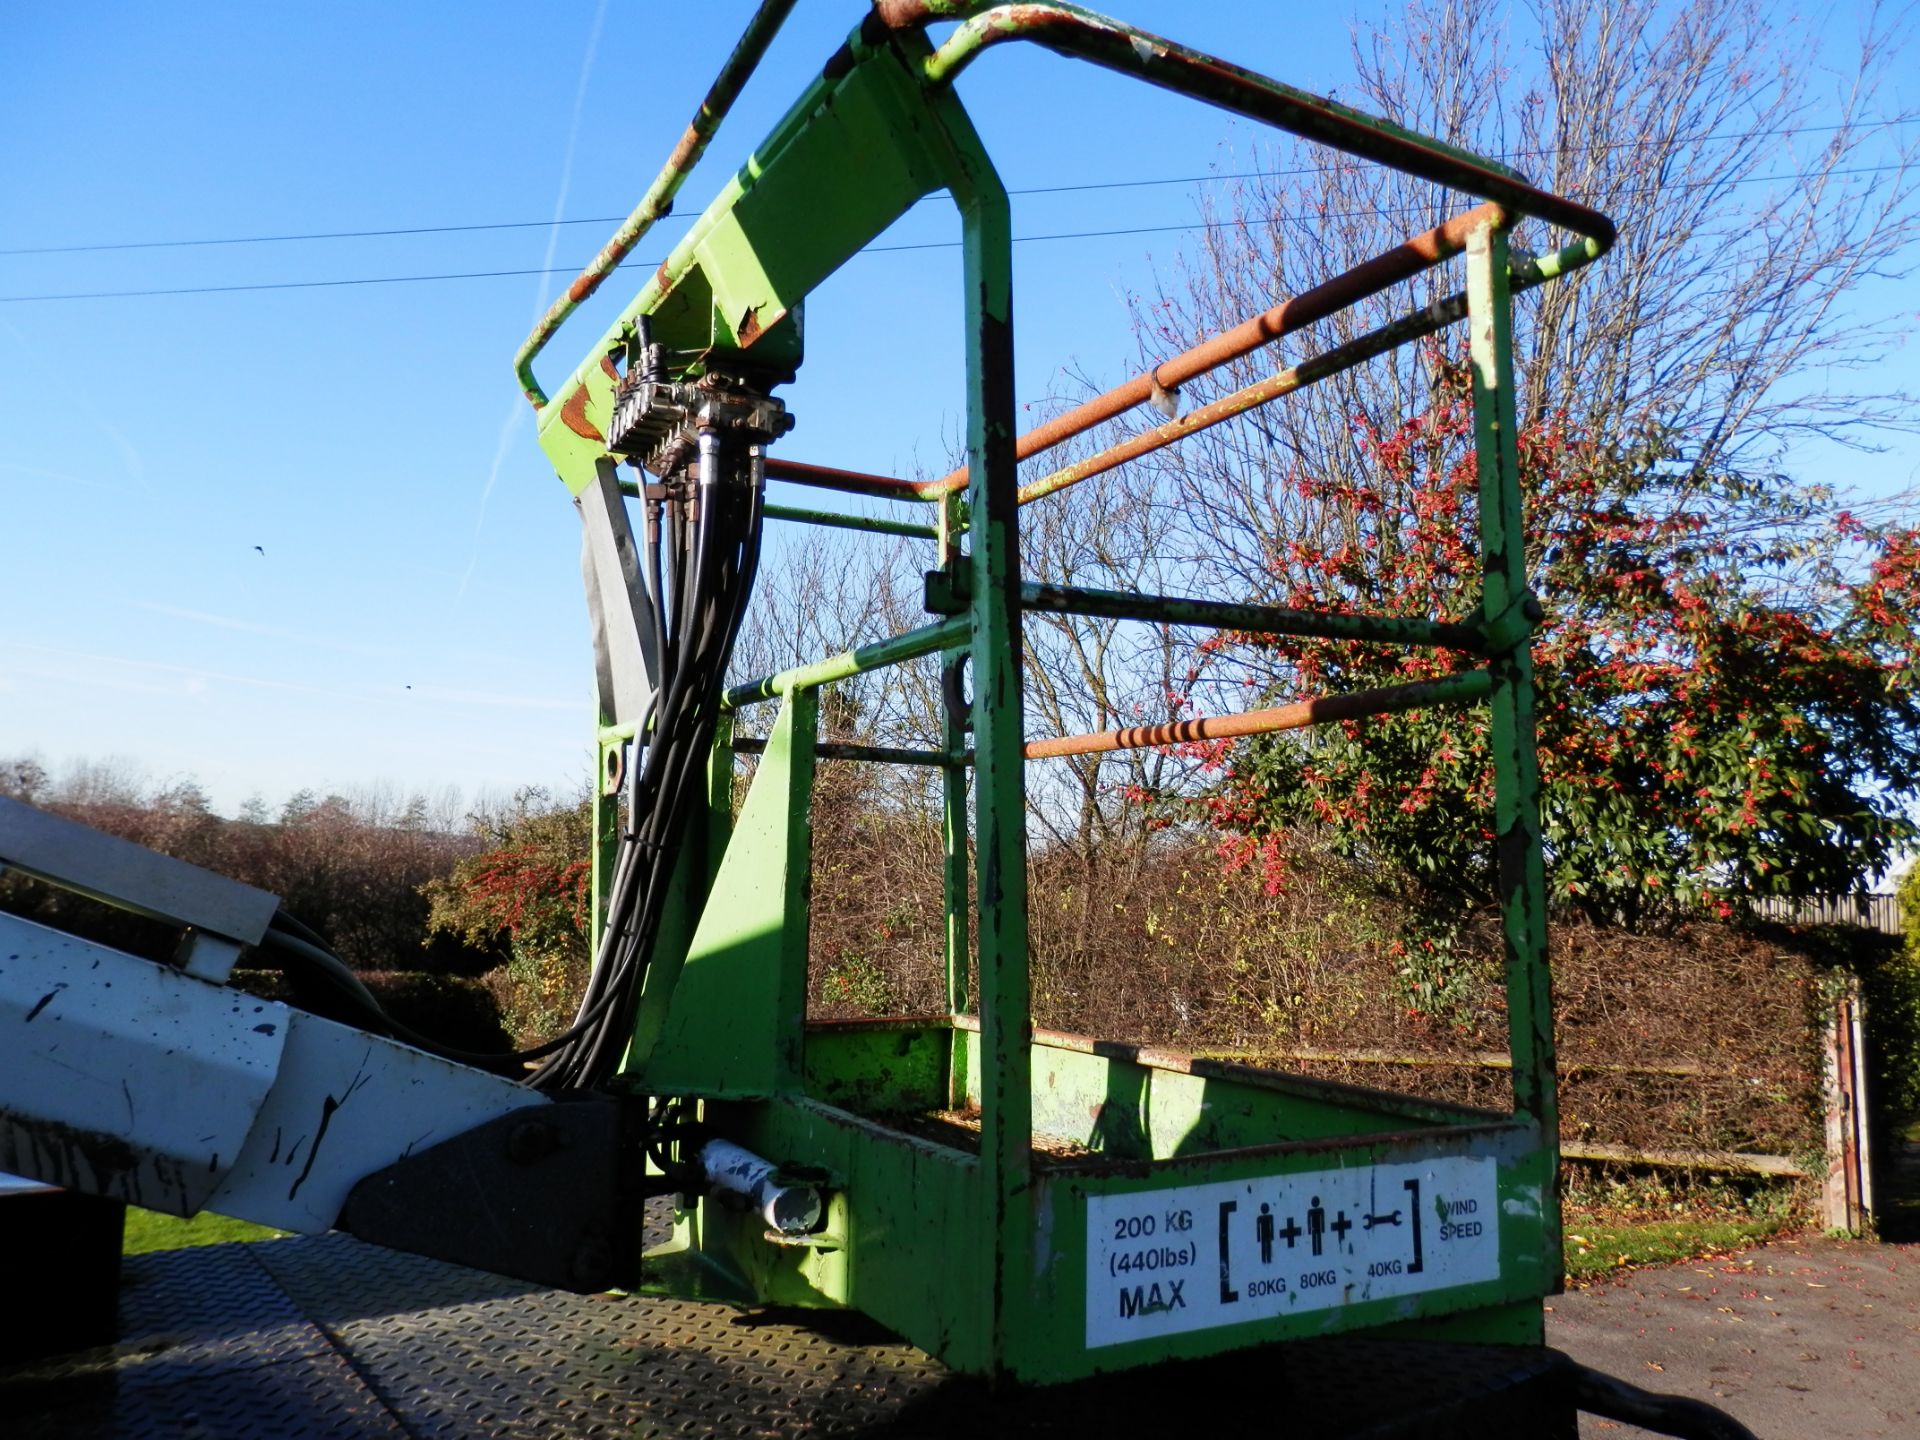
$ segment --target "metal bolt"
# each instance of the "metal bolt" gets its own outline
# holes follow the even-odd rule
[[[535,1163],[556,1149],[555,1137],[552,1127],[542,1122],[528,1121],[515,1126],[509,1133],[507,1144],[508,1158],[515,1163],[525,1165]]]

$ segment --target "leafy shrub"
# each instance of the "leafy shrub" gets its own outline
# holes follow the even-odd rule
[[[519,791],[505,810],[475,817],[474,826],[481,849],[456,863],[449,874],[422,887],[429,904],[429,932],[454,935],[468,947],[489,949],[501,962],[485,979],[509,1028],[523,1045],[547,1037],[563,1027],[575,1013],[589,973],[591,922],[591,796],[558,802],[545,789],[531,787]]]
[[[190,780],[155,786],[108,767],[75,766],[57,780],[32,760],[0,761],[0,793],[269,892],[355,969],[477,974],[497,963],[499,956],[452,933],[428,935],[429,903],[421,888],[479,848],[475,838],[446,831],[423,795],[400,800],[376,790],[349,797],[300,791],[272,819],[263,804],[250,803],[238,820],[214,814],[206,794]],[[167,959],[178,939],[174,930],[119,909],[9,875],[0,878],[0,907],[149,958]]]
[[[513,1048],[511,1036],[503,1026],[500,1008],[484,982],[470,978],[408,971],[366,971],[358,975],[389,1016],[419,1033],[449,1046],[482,1054],[505,1053]],[[262,998],[280,1001],[347,1025],[366,1026],[366,1017],[329,987],[307,983],[274,969],[236,969],[231,982],[235,987]]]
[[[822,999],[828,1007],[865,1016],[884,1016],[894,1013],[893,992],[885,971],[875,956],[857,951],[843,951],[837,959],[827,966],[821,982]]]
[[[1671,918],[1752,894],[1847,893],[1917,835],[1905,803],[1920,779],[1920,532],[1897,525],[1869,525],[1811,487],[1768,488],[1741,474],[1684,466],[1663,443],[1634,451],[1549,414],[1517,437],[1530,526],[1521,538],[1546,620],[1534,646],[1546,878],[1552,900],[1601,921]],[[1274,885],[1288,878],[1278,840],[1304,826],[1323,826],[1340,854],[1371,870],[1382,890],[1443,921],[1494,899],[1492,733],[1480,708],[1427,707],[1244,742],[1203,741],[1186,748],[1216,779],[1197,807],[1240,863],[1257,862]],[[1363,425],[1357,441],[1367,481],[1300,474],[1291,483],[1301,498],[1352,519],[1328,539],[1276,541],[1269,563],[1285,605],[1407,616],[1473,615],[1481,589],[1473,413],[1466,369],[1433,351],[1434,404],[1385,434]],[[1447,678],[1481,663],[1458,652],[1411,655],[1348,639],[1220,634],[1201,643],[1194,676],[1216,655],[1237,659],[1266,702]]]

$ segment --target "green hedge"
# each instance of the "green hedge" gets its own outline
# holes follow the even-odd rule
[[[504,1053],[514,1047],[492,995],[479,980],[456,976],[407,971],[364,971],[358,976],[394,1019],[451,1047],[483,1053]],[[263,998],[282,1001],[349,1025],[365,1025],[365,1017],[330,988],[319,983],[299,983],[277,970],[236,969],[232,981],[236,987]]]

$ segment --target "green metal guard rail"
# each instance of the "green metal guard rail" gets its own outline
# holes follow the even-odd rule
[[[856,125],[831,108],[857,99],[879,145],[899,145],[898,168],[836,192],[852,208],[829,236],[796,236],[779,278],[742,314],[710,304],[717,346],[782,355],[766,338],[796,315],[801,296],[866,243],[913,197],[946,188],[961,215],[966,263],[968,465],[934,481],[914,481],[768,457],[768,477],[856,495],[938,504],[938,525],[920,528],[787,507],[782,518],[935,538],[942,575],[929,604],[949,618],[727,691],[727,708],[785,700],[763,763],[805,803],[814,754],[944,768],[947,994],[955,1030],[976,1033],[981,1131],[977,1170],[991,1249],[988,1312],[933,1320],[891,1291],[873,1304],[882,1318],[960,1365],[1054,1378],[1087,1373],[1095,1358],[1023,1299],[1035,1281],[1033,1105],[1027,964],[1024,763],[1031,758],[1278,730],[1429,705],[1486,702],[1492,717],[1497,855],[1505,940],[1514,1119],[1454,1132],[1499,1147],[1524,1130],[1525,1150],[1502,1153],[1503,1193],[1530,1215],[1493,1299],[1543,1294],[1558,1275],[1557,1129],[1529,638],[1541,612],[1526,590],[1512,386],[1511,295],[1594,261],[1614,242],[1613,224],[1593,210],[1536,189],[1510,169],[1070,5],[883,0],[549,401],[530,368],[551,335],[666,209],[789,7],[767,0],[648,196],[520,350],[515,369],[541,416],[542,441],[575,491],[604,457],[599,424],[636,319],[703,285],[732,284],[735,255],[749,268],[777,263],[751,245],[756,198],[785,171],[829,181],[809,145],[824,124]],[[1293,298],[1020,436],[1013,426],[1010,228],[1006,194],[951,90],[952,80],[991,46],[1022,39],[1425,179],[1483,202],[1318,288]],[[1461,320],[1468,320],[1484,573],[1478,614],[1453,621],[1353,615],[1034,585],[1018,573],[1018,508]],[[1444,679],[1301,702],[1246,714],[1031,741],[1022,733],[1019,619],[1024,609],[1449,648],[1479,662]],[[1464,253],[1465,289],[1022,487],[1014,466],[1142,403]],[[970,725],[949,711],[940,749],[916,751],[820,745],[814,691],[836,680],[939,653],[951,698],[971,665]],[[1545,257],[1511,257],[1506,232],[1527,216],[1579,237]],[[789,1121],[770,1111],[768,1136],[803,1137],[816,1122],[803,1099]],[[931,20],[962,22],[937,48],[918,33]],[[1259,1157],[1248,1149],[1209,1156],[1236,1174]],[[967,847],[969,761],[975,774],[974,869]],[[1205,1335],[1152,1352],[1157,1356],[1208,1353]],[[978,996],[968,994],[969,948],[977,950]],[[1420,1139],[1409,1131],[1379,1138],[1385,1150]],[[632,735],[604,726],[602,748]],[[863,1145],[896,1144],[873,1127]]]

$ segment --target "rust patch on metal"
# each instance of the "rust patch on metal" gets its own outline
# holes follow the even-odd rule
[[[1462,251],[1473,228],[1502,217],[1498,206],[1483,203],[1315,287],[1287,299],[1018,437],[1017,457],[1024,461],[1151,399],[1156,390],[1175,392],[1192,380],[1408,279]],[[1176,438],[1197,427],[1196,418],[1226,418],[1232,409],[1220,402],[1148,433],[1158,435],[1163,429]],[[933,492],[963,489],[967,481],[965,466],[922,487]],[[1245,397],[1262,386],[1239,393]]]
[[[708,94],[695,121],[689,124],[676,143],[662,169],[662,176],[675,177],[675,186],[695,165],[703,152],[709,137],[730,102],[730,96],[724,103],[719,100],[720,81]],[[704,131],[700,123],[712,116]],[[650,220],[665,212],[657,212]]]
[[[1024,748],[1026,758],[1035,759],[1262,734],[1444,702],[1445,690],[1435,688],[1447,682],[1426,681],[1330,696],[1237,714],[1129,728],[1091,734],[1054,737],[1029,742]]]
[[[765,460],[766,473],[769,477],[841,492],[904,500],[930,500],[936,498],[922,483],[901,478],[847,470],[784,459],[770,455]]]
[[[924,27],[932,18],[927,0],[873,0],[872,16],[880,25],[893,30]]]
[[[603,354],[599,362],[601,370],[617,384],[622,378],[613,360],[612,356]]]
[[[808,1020],[806,1027],[808,1033],[834,1033],[838,1032],[867,1033],[890,1030],[924,1033],[939,1033],[949,1029],[949,1017],[943,1014],[927,1014],[878,1017],[855,1017],[827,1020]]]
[[[669,271],[667,261],[663,260],[656,269],[654,280],[656,292],[656,299],[663,298],[672,291],[673,281]]]
[[[568,429],[583,437],[604,444],[605,437],[586,415],[586,407],[589,399],[585,385],[575,387],[563,405],[560,418]]]
[[[750,346],[764,332],[759,317],[760,307],[752,307],[744,312],[737,327],[737,337],[741,346]]]

